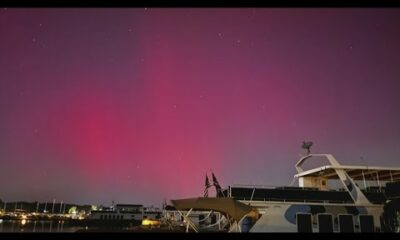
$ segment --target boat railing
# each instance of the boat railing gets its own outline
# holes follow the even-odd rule
[[[319,189],[315,187],[300,187],[282,186],[264,185],[256,185],[238,184],[233,184],[235,185],[230,185],[231,188],[243,188],[262,189],[267,189],[286,190],[299,190],[314,191],[318,191]]]
[[[276,188],[276,186],[270,185],[261,185],[245,184],[234,184],[229,187],[238,187],[253,188],[263,188],[272,189]]]
[[[330,200],[315,200],[297,199],[291,199],[273,198],[253,198],[252,200],[248,199],[246,200],[246,198],[244,196],[242,199],[238,198],[236,199],[238,200],[249,201],[254,201],[273,202],[295,202],[312,203],[316,203],[329,204],[336,203],[340,204],[353,203],[353,202],[349,200],[349,201]]]

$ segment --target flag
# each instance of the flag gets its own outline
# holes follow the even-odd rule
[[[215,186],[217,194],[217,197],[224,197],[224,195],[221,187],[214,174],[215,173],[212,173],[213,185]]]
[[[208,188],[210,188],[212,186],[209,181],[207,174],[206,177],[205,184],[204,197],[208,197]]]

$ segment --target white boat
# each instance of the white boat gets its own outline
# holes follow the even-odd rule
[[[138,221],[142,221],[144,214],[144,210],[143,205],[135,204],[118,204],[110,208],[104,208],[100,210],[92,210],[87,218],[89,220],[115,221],[125,220]]]
[[[298,161],[295,166],[297,173],[293,178],[298,181],[298,186],[279,187],[248,185],[230,185],[223,192],[224,197],[208,198],[195,198],[171,200],[178,213],[184,218],[187,231],[201,232],[204,228],[197,223],[189,216],[197,211],[207,211],[220,214],[217,221],[219,226],[218,230],[225,230],[231,232],[366,232],[389,231],[393,230],[393,219],[400,211],[397,203],[390,207],[391,201],[399,201],[400,191],[399,193],[400,168],[394,167],[370,166],[353,166],[340,164],[332,154],[309,154]],[[330,164],[307,170],[303,170],[303,163],[315,160],[326,160]]]

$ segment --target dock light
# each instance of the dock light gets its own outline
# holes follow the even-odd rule
[[[142,221],[142,225],[145,226],[156,226],[160,225],[160,221],[148,219],[143,219]]]

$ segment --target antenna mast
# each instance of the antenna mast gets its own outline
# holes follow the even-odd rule
[[[303,141],[302,148],[307,150],[307,155],[310,155],[311,151],[310,153],[311,146],[312,148],[313,142],[311,141]]]

